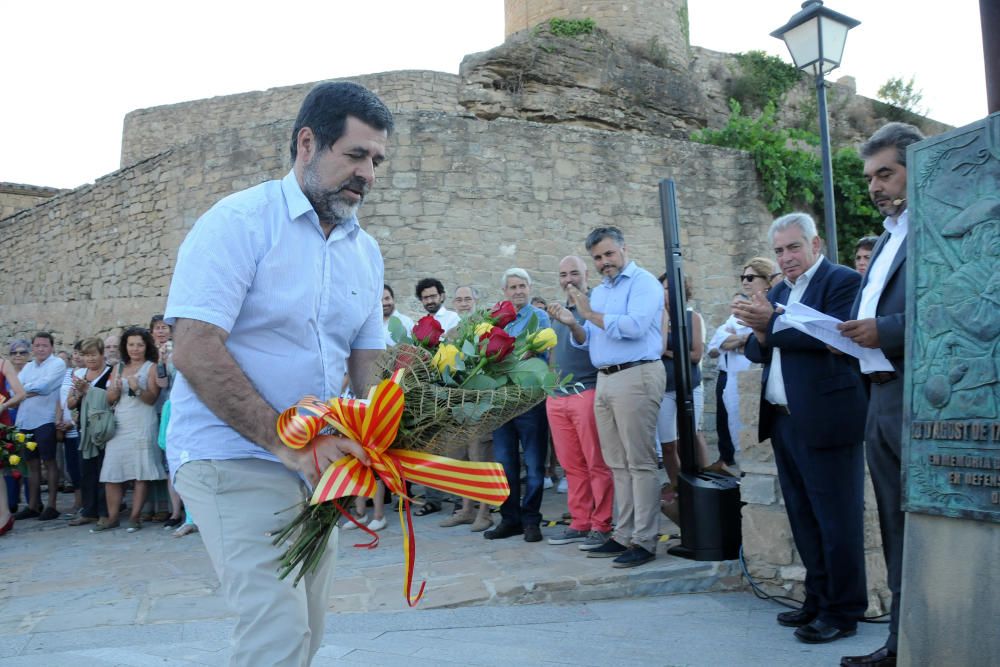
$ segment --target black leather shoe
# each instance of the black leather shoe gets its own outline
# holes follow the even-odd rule
[[[860,656],[846,656],[841,659],[840,663],[841,667],[894,667],[897,663],[897,655],[886,647],[883,647],[869,654]]]
[[[856,634],[856,628],[843,629],[830,625],[818,618],[808,624],[798,628],[794,634],[800,641],[813,644],[828,643],[841,638],[852,636]]]
[[[524,530],[522,526],[501,521],[501,523],[494,529],[485,531],[483,534],[485,539],[503,539],[523,534]]]
[[[798,610],[784,612],[777,614],[777,622],[781,625],[787,627],[801,627],[810,623],[816,618],[816,613],[800,609]]]
[[[542,540],[542,535],[539,526],[531,524],[523,526],[524,541],[529,542],[538,542]]]
[[[627,547],[617,542],[613,539],[608,539],[603,545],[595,549],[587,551],[587,558],[602,558],[617,557],[627,551]]]
[[[649,562],[655,559],[655,554],[638,545],[631,545],[626,550],[613,560],[612,567],[617,568],[627,568],[639,566]]]

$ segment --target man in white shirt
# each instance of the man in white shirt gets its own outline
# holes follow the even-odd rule
[[[33,518],[48,520],[58,518],[57,502],[59,471],[56,462],[57,449],[55,416],[59,401],[59,393],[66,371],[65,363],[58,356],[53,355],[54,339],[49,332],[37,332],[32,340],[33,360],[24,366],[19,375],[19,379],[26,393],[26,397],[18,408],[15,425],[19,430],[32,433],[32,438],[37,444],[35,451],[26,453],[29,475],[29,505],[14,515],[17,520]],[[48,486],[48,504],[43,510],[40,497],[41,461],[46,463],[46,474]]]
[[[428,314],[433,316],[441,325],[445,332],[449,331],[460,323],[461,319],[457,312],[448,310],[444,304],[446,295],[443,284],[437,278],[423,278],[416,284],[415,294]]]
[[[901,456],[906,288],[905,284],[906,238],[908,229],[906,147],[925,138],[915,126],[901,123],[890,123],[877,130],[861,148],[861,156],[864,160],[864,175],[869,184],[870,198],[885,217],[883,233],[874,248],[868,268],[851,312],[851,319],[841,325],[841,331],[863,347],[881,349],[895,370],[873,372],[862,360],[861,369],[870,383],[870,397],[866,428],[866,453],[878,507],[884,557],[887,565],[887,580],[892,596],[889,636],[885,645],[869,655],[843,657],[841,665],[887,666],[896,664],[904,527],[904,515],[901,509]]]
[[[381,302],[386,346],[390,347],[398,343],[397,337],[393,335],[390,326],[390,321],[397,321],[407,335],[411,334],[414,324],[413,320],[396,309],[393,289],[386,283],[383,290]]]

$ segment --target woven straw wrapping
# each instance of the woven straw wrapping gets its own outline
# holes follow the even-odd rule
[[[391,377],[397,369],[406,369],[399,381],[404,393],[405,406],[399,434],[392,447],[441,454],[462,446],[491,432],[544,400],[545,392],[540,388],[525,388],[511,384],[492,390],[470,390],[434,384],[441,377],[431,363],[432,355],[426,350],[410,345],[400,345],[386,350],[376,361],[376,382]]]

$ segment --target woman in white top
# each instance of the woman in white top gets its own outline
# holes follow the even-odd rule
[[[109,518],[98,523],[90,532],[98,532],[118,527],[118,517],[125,481],[135,480],[128,532],[134,532],[142,528],[140,514],[148,489],[148,481],[165,479],[166,475],[159,449],[156,443],[158,421],[154,406],[160,391],[156,381],[157,350],[149,331],[135,326],[122,333],[119,351],[123,361],[114,370],[108,384],[107,397],[110,404],[115,404],[116,427],[115,434],[107,444],[100,479],[105,484]]]

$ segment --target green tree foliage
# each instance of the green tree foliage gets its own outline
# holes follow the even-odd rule
[[[744,115],[738,101],[730,100],[731,115],[725,127],[719,130],[706,129],[694,132],[690,139],[701,143],[744,150],[752,156],[760,177],[766,205],[775,216],[798,210],[808,211],[823,228],[822,175],[818,135],[803,130],[778,127],[773,103],[766,104],[762,113],[755,118]],[[877,226],[876,212],[868,197],[867,186],[862,174],[862,161],[853,148],[845,147],[836,152],[832,158],[837,219],[837,232],[840,261],[850,264],[854,245],[861,236],[868,234]]]
[[[586,34],[592,34],[596,26],[595,22],[590,18],[569,20],[556,18],[549,19],[549,29],[550,33],[557,36],[570,37]]]
[[[919,107],[923,97],[922,90],[915,89],[915,77],[911,76],[909,81],[904,82],[900,77],[893,77],[887,80],[879,89],[877,93],[878,99],[900,111],[918,115],[926,115],[926,110]],[[902,117],[906,114],[896,114]],[[902,118],[894,118],[898,120]]]
[[[749,110],[763,110],[768,103],[779,106],[786,93],[799,81],[801,73],[794,65],[786,63],[778,57],[769,55],[762,51],[749,51],[735,56],[740,68],[740,74],[734,77],[730,85],[730,96],[738,101]]]

